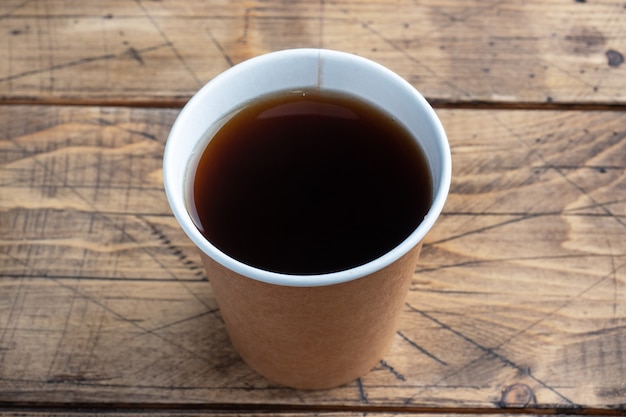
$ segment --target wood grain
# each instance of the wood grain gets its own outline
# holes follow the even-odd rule
[[[339,410],[345,407],[416,412],[420,410],[505,410],[518,407],[608,413],[626,408],[626,314],[626,114],[620,112],[439,110],[452,144],[454,168],[451,196],[438,223],[427,239],[403,312],[402,322],[393,347],[374,370],[360,380],[335,390],[306,392],[287,389],[269,383],[245,366],[230,346],[208,282],[195,251],[169,212],[161,183],[161,160],[164,140],[177,112],[173,110],[99,107],[9,106],[0,111],[0,125],[4,126],[0,146],[0,406],[114,406],[134,408],[237,404],[245,409],[274,407]]]
[[[345,1],[293,2],[282,0],[233,1],[169,0],[152,1],[106,0],[95,2],[68,2],[60,0],[4,0],[0,5],[0,47],[6,58],[0,61],[0,101],[12,103],[70,103],[178,106],[185,102],[201,85],[232,65],[254,56],[275,50],[298,47],[322,47],[355,53],[375,60],[399,73],[435,103],[503,103],[512,106],[555,104],[603,106],[623,105],[626,100],[624,89],[626,42],[626,9],[619,0],[549,2],[538,0],[514,2],[470,0],[387,1],[359,0]]]

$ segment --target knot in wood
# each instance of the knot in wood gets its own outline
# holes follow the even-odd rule
[[[535,404],[535,397],[531,388],[525,384],[517,383],[506,387],[502,391],[499,405],[504,408],[521,408]]]

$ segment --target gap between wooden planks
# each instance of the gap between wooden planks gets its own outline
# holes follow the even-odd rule
[[[626,108],[626,104],[620,103],[567,102],[555,102],[551,103],[537,102],[482,101],[478,100],[468,101],[456,101],[444,99],[425,97],[432,107],[436,109],[497,110],[547,110],[552,111],[556,110],[571,111],[575,110],[584,111],[622,111]],[[157,100],[137,98],[133,99],[99,98],[53,98],[31,97],[8,97],[0,101],[0,106],[9,105],[37,105],[60,106],[107,107],[170,109],[182,109],[192,96],[183,96],[176,98],[161,98]]]

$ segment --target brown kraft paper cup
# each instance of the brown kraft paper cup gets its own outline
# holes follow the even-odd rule
[[[247,363],[269,379],[295,388],[312,389],[333,387],[349,382],[368,372],[382,357],[387,350],[397,329],[397,322],[421,247],[419,244],[396,262],[366,277],[336,285],[311,287],[293,287],[274,285],[252,280],[227,269],[207,256],[202,254],[203,262],[211,279],[211,284],[233,345]]]
[[[298,49],[272,53],[249,60],[230,69],[207,84],[185,106],[174,125],[167,141],[164,158],[164,183],[169,202],[181,227],[198,247],[216,299],[234,347],[251,367],[270,380],[291,387],[303,389],[318,389],[334,387],[350,382],[366,373],[385,355],[397,330],[399,317],[421,248],[423,239],[439,215],[447,196],[451,173],[450,150],[443,128],[431,107],[411,85],[389,70],[366,59],[340,52],[312,49]],[[190,171],[213,132],[221,126],[228,115],[255,98],[271,92],[313,87],[360,96],[379,105],[397,118],[415,135],[427,158],[433,179],[433,203],[423,221],[409,237],[390,252],[367,264],[340,272],[317,275],[288,275],[261,270],[234,260],[221,252],[205,239],[195,226],[189,213]]]

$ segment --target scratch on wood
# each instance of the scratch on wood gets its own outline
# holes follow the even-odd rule
[[[359,23],[364,29],[380,39],[405,57],[410,61],[427,71],[430,75],[437,79],[440,79],[442,83],[446,85],[458,93],[465,96],[471,96],[470,92],[463,89],[459,86],[453,83],[448,79],[441,79],[441,74],[422,62],[412,55],[405,49],[400,46],[395,42],[385,36],[379,31],[372,27],[370,23],[355,18],[355,22]],[[344,9],[343,12],[349,14],[348,10]]]
[[[356,384],[358,389],[359,397],[362,404],[368,404],[368,399],[363,386],[361,378],[360,378],[356,380]]]
[[[154,224],[143,217],[137,216],[150,230],[152,235],[163,245],[165,245],[170,253],[183,263],[187,269],[194,271],[195,275],[198,276],[204,275],[203,268],[193,261],[187,258],[187,257],[179,247],[172,245],[171,241],[164,232],[157,228]]]
[[[386,369],[393,374],[396,378],[397,379],[401,381],[405,381],[406,380],[404,376],[400,373],[393,367],[388,364],[385,360],[381,360],[380,363],[382,367]]]
[[[248,33],[250,21],[250,15],[251,11],[255,8],[246,8],[244,11],[244,16],[243,29],[242,34],[240,38],[238,38],[237,42],[244,44],[248,43],[247,42]]]
[[[606,241],[609,251],[610,255],[611,269],[611,274],[613,289],[613,312],[611,322],[616,322],[618,319],[617,313],[618,303],[618,288],[617,269],[615,260],[615,256],[611,242],[611,240],[607,237]]]
[[[523,146],[534,152],[543,163],[545,168],[551,169],[564,179],[564,181],[571,185],[594,204],[598,205],[600,209],[622,226],[626,228],[626,222],[606,207],[607,206],[602,205],[581,186],[573,180],[561,169],[556,165],[548,161],[541,152],[530,147],[526,142],[521,139],[520,135],[500,119],[497,114],[491,114],[492,117],[495,122],[503,128]]]
[[[150,329],[141,325],[135,320],[131,320],[114,310],[106,304],[99,300],[81,291],[75,286],[70,286],[57,279],[49,279],[53,282],[60,286],[73,292],[73,299],[80,297],[81,299],[94,304],[119,319],[129,324],[142,331],[142,334],[149,334],[156,337],[169,344],[189,354],[193,357],[202,360],[208,359],[180,343],[162,335],[154,329]],[[215,314],[218,318],[219,316],[215,309],[211,309],[207,307],[207,311],[202,315]],[[51,370],[54,364],[54,359],[51,365]]]
[[[397,333],[399,336],[413,347],[419,351],[426,356],[432,359],[440,364],[444,366],[448,366],[448,364],[444,361],[439,358],[420,346],[416,343],[403,334],[402,332],[398,331]]]
[[[598,208],[605,212],[607,216],[613,219],[622,226],[626,228],[626,222],[606,207],[605,205],[601,204],[586,191],[583,187],[579,185],[568,176],[562,170],[555,166],[549,164],[551,168],[555,170],[566,182],[570,184],[580,192],[592,202],[592,203],[597,204]],[[543,161],[547,163],[543,156],[538,153],[538,155]]]
[[[73,287],[64,286],[72,291],[72,295],[66,315],[65,320],[61,334],[55,349],[54,354],[49,366],[46,376],[46,380],[50,380],[53,371],[57,363],[57,359],[61,351],[61,347],[65,341],[68,334],[69,325],[75,303],[78,296],[77,283],[75,283]]]
[[[159,331],[187,322],[202,318],[208,315],[213,315],[221,321],[223,322],[220,312],[218,308],[214,308],[198,314],[193,316],[182,319],[153,328],[148,331],[144,331],[138,335],[151,333]]]
[[[464,334],[423,311],[419,310],[408,303],[404,303],[408,308],[414,312],[419,314],[469,343],[485,353],[486,354],[497,359],[506,365],[511,367],[527,375],[541,385],[558,396],[572,406],[579,407],[575,403],[554,388],[543,381],[533,376],[528,368],[520,366],[504,356],[496,352],[494,349],[486,347]],[[504,341],[499,347],[506,343]]]
[[[154,135],[144,131],[129,129],[122,129],[122,130],[135,135],[138,135],[153,141],[157,141],[157,137]]]
[[[517,218],[503,221],[502,222],[487,226],[472,230],[455,235],[450,236],[446,238],[435,241],[429,242],[430,245],[444,243],[471,235],[483,232],[519,222],[544,216],[542,213],[537,214],[535,213],[529,213],[521,216]]]
[[[220,53],[230,67],[232,67],[234,64],[231,58],[227,52],[223,47],[221,44],[213,34],[210,29],[207,29],[206,31],[215,46],[220,52]]]
[[[597,330],[592,331],[588,331],[583,334],[586,336],[604,336],[612,334],[616,334],[618,335],[622,333],[622,332],[626,332],[626,325],[622,325],[618,326],[612,327],[607,327]],[[619,352],[615,352],[617,353],[621,353],[621,349],[620,347]],[[617,340],[620,341],[619,337]]]
[[[116,54],[112,53],[89,57],[80,58],[80,59],[50,66],[43,68],[26,71],[0,78],[0,83],[14,80],[34,75],[78,66],[99,61],[115,59],[123,55],[128,53],[127,51],[121,54]],[[169,45],[165,44],[161,44],[137,50],[137,54],[156,50]]]
[[[199,86],[203,84],[192,69],[183,58],[178,50],[170,40],[166,33],[162,29],[157,23],[153,17],[142,3],[140,0],[135,0],[135,2],[142,11],[145,17],[149,20],[151,24],[157,31],[165,42],[186,71],[196,83]]]
[[[137,49],[133,47],[129,47],[127,51],[129,56],[136,61],[141,65],[145,65],[145,63],[140,53]]]
[[[185,256],[180,249],[172,245],[170,239],[152,223],[146,219],[138,217],[151,229],[153,235],[154,235],[160,240],[162,244],[166,245],[169,251],[175,256],[189,269],[194,271],[195,276],[199,277],[203,277],[205,273],[203,268],[199,267]],[[181,286],[200,303],[206,307],[209,311],[211,309],[205,300],[204,300],[189,287],[185,281],[178,280]],[[203,281],[208,281],[208,279],[203,279]]]
[[[26,291],[24,291],[24,277],[19,277],[19,282],[16,291],[11,298],[9,310],[8,314],[6,316],[6,320],[2,325],[0,335],[0,352],[10,349],[3,346],[5,342],[6,337],[16,326],[16,322],[15,318],[19,315],[26,297]],[[0,357],[0,369],[4,368],[4,362],[7,355],[1,354]],[[13,257],[5,253],[10,259]],[[20,260],[16,260],[20,263],[24,263]]]

